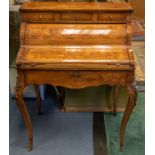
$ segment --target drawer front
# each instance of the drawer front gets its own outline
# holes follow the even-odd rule
[[[86,22],[93,21],[93,14],[91,13],[60,13],[58,17],[59,17],[59,22]]]
[[[22,17],[22,21],[29,22],[50,22],[48,21],[54,22],[55,20],[55,14],[53,13],[25,13],[21,15]]]
[[[25,78],[25,82],[28,84],[50,84],[56,86],[61,86],[69,88],[82,88],[90,86],[96,86],[104,84],[113,85],[126,85],[128,80],[128,83],[133,82],[127,79],[129,75],[132,75],[132,72],[126,71],[24,71]]]
[[[107,23],[105,22],[110,23],[126,23],[127,21],[127,19],[128,15],[124,13],[120,14],[121,13],[114,13],[116,14],[112,13],[101,13],[97,15],[97,21],[102,23],[103,22]]]
[[[21,13],[23,23],[24,22],[34,22],[34,23],[38,22],[57,23],[126,23],[128,20],[130,15],[126,13],[99,13],[89,12],[91,13],[83,12],[78,13],[72,12],[67,13],[55,12],[48,13],[40,12],[37,13],[31,12],[27,13]]]

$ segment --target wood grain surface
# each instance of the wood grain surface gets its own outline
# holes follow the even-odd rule
[[[27,24],[24,26],[22,26],[24,30],[22,31],[21,29],[21,34],[22,32],[24,33],[23,44],[26,45],[122,45],[126,44],[127,34],[126,24]]]
[[[94,11],[111,12],[132,12],[133,10],[133,9],[129,3],[121,2],[116,2],[118,3],[113,2],[109,3],[105,2],[98,3],[94,2],[75,2],[33,2],[29,3],[24,3],[20,9],[21,12],[40,12],[60,11],[66,12],[73,11],[78,11],[76,12],[85,11]]]
[[[46,69],[50,70],[59,69],[86,69],[93,70],[95,69],[100,70],[98,69],[104,70],[111,69],[116,70],[132,70],[133,66],[129,64],[129,59],[128,52],[125,46],[89,46],[83,45],[85,46],[29,46],[21,47],[16,60],[17,66],[22,67],[22,69]]]
[[[112,86],[117,85],[115,84],[124,85],[132,83],[130,82],[132,81],[128,81],[129,75],[131,71],[84,71],[69,71],[68,70],[64,71],[24,71],[24,83],[29,84],[50,84],[56,86],[61,86],[69,88],[77,88],[75,89],[84,88],[90,86],[98,86],[102,84],[107,84],[107,83]]]

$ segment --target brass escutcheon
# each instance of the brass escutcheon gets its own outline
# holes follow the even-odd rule
[[[80,72],[78,71],[76,71],[70,74],[75,77],[80,77]]]

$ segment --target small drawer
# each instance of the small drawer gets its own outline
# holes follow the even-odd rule
[[[126,23],[127,21],[127,16],[128,18],[127,14],[124,13],[120,14],[121,13],[118,14],[114,13],[116,14],[108,13],[101,13],[97,15],[97,21],[99,22],[101,22],[105,23],[103,22],[107,23],[105,22],[110,23]]]
[[[22,14],[22,21],[31,22],[50,22],[55,20],[55,14],[51,13],[26,13]]]
[[[89,22],[93,21],[93,14],[91,13],[60,13],[59,16],[59,21],[62,22],[60,21],[65,22],[72,22],[76,21],[81,22],[86,22],[91,21]]]

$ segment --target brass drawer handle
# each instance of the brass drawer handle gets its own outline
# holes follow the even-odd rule
[[[73,73],[72,71],[71,76],[77,77],[80,77],[80,72],[78,71],[74,72]]]

